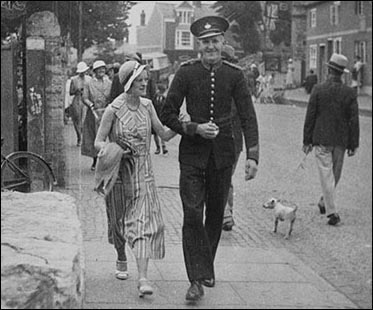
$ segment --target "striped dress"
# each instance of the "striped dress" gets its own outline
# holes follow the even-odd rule
[[[133,196],[131,197],[125,194],[125,184],[122,183],[122,177],[119,177],[111,192],[106,197],[106,202],[109,230],[109,242],[114,244],[115,248],[121,248],[127,242],[133,251],[135,258],[144,258],[161,259],[165,256],[164,233],[164,225],[159,200],[157,195],[151,161],[150,151],[151,133],[151,120],[150,116],[151,106],[151,101],[141,97],[140,106],[136,111],[129,110],[124,101],[124,96],[120,95],[107,107],[113,111],[115,115],[109,139],[114,142],[120,134],[138,151],[139,155],[134,157],[134,169]],[[119,174],[124,173],[121,167]]]

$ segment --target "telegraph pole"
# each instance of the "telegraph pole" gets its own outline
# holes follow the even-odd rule
[[[83,54],[82,47],[82,25],[83,11],[83,7],[82,9],[83,4],[82,1],[78,1],[78,10],[79,14],[78,19],[78,55],[78,62],[82,60],[82,52]]]

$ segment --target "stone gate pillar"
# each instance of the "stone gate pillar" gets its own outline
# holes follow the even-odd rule
[[[26,28],[27,32],[26,49],[27,102],[28,110],[28,150],[42,155],[51,165],[57,179],[59,186],[65,186],[65,143],[63,133],[63,118],[64,104],[63,100],[64,92],[64,71],[62,63],[61,45],[62,41],[59,25],[56,16],[51,12],[46,11],[34,13],[28,20]]]

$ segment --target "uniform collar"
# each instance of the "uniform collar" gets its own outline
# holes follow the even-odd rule
[[[201,62],[204,67],[209,71],[215,71],[221,67],[223,62],[221,58],[217,63],[216,63],[212,65],[209,64],[202,58]]]

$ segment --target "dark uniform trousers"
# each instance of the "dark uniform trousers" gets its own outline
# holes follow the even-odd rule
[[[214,277],[214,264],[213,264],[221,234],[224,212],[224,208],[226,203],[231,182],[232,166],[219,169],[216,168],[215,161],[212,154],[205,169],[184,164],[180,164],[180,195],[182,200],[184,215],[184,219],[182,231],[184,256],[188,277],[190,281],[194,280],[207,279]],[[205,222],[204,219],[204,204],[206,204],[205,215]]]

